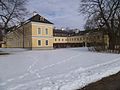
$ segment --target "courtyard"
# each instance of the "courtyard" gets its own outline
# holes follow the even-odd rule
[[[91,52],[86,48],[67,48],[63,49],[43,50],[30,50],[10,48],[2,48],[0,51],[10,54],[6,55],[1,55],[0,58],[0,90],[72,90],[81,88],[90,83],[94,82],[110,75],[118,73],[120,70],[120,54],[102,53]]]

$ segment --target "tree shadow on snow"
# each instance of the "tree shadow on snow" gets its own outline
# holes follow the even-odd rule
[[[5,87],[5,86],[0,85],[0,90],[6,90]],[[0,84],[3,83],[2,79],[0,79]]]

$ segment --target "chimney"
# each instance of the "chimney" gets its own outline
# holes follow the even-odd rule
[[[44,21],[44,17],[41,16],[40,19],[40,21]]]
[[[33,15],[34,17],[37,13],[35,10],[33,13]]]
[[[66,29],[62,27],[61,30],[64,31]]]

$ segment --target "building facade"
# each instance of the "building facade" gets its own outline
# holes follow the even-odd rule
[[[23,23],[19,26],[16,27],[4,37],[4,42],[5,42],[2,46],[2,47],[11,48],[20,48],[37,49],[50,49],[57,48],[74,47],[80,47],[87,46],[90,42],[91,44],[91,36],[86,34],[87,33],[81,32],[77,32],[77,33],[73,31],[69,31],[54,29],[54,24],[49,21],[43,17],[38,14],[35,15]],[[108,37],[104,37],[105,40],[107,39],[108,40]],[[96,41],[98,40],[100,43],[100,40],[99,39],[96,39]]]
[[[12,48],[22,48],[37,49],[52,49],[53,47],[53,23],[49,22],[48,20],[41,16],[37,14],[38,15],[36,15],[29,19],[21,25],[17,27],[12,31],[7,34],[4,38],[5,44],[3,44],[3,47]]]

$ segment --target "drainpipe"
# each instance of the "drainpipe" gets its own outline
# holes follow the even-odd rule
[[[23,49],[24,47],[24,22],[21,22],[21,24],[23,32],[22,35],[23,33],[23,38],[22,36],[23,40]]]

